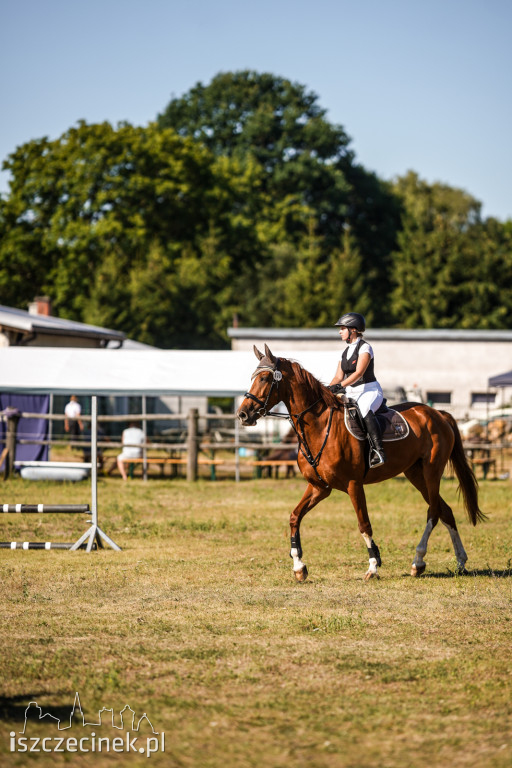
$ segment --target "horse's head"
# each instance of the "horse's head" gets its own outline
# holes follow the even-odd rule
[[[282,379],[282,373],[279,369],[280,360],[274,356],[265,343],[265,353],[260,352],[254,345],[254,351],[259,363],[251,378],[252,384],[237,412],[237,416],[244,426],[254,426],[259,418],[266,415],[281,399],[279,395],[279,385]]]

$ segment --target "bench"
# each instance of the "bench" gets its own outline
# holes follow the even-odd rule
[[[169,465],[176,468],[180,465],[187,465],[189,459],[185,458],[157,457],[146,457],[146,459],[142,458],[132,458],[124,460],[124,463],[128,465],[128,474],[132,479],[134,475],[134,469],[136,465],[143,465],[145,460],[146,465],[152,465],[159,466],[161,471],[161,475],[164,475],[165,466]],[[212,480],[216,480],[216,474],[215,470],[216,466],[224,463],[223,459],[216,459],[198,458],[197,462],[199,466],[204,465],[210,467],[210,475]]]
[[[297,468],[298,464],[296,459],[291,460],[281,459],[272,460],[268,459],[264,459],[260,460],[254,460],[246,462],[247,465],[255,467],[255,478],[261,478],[262,474],[261,470],[266,467],[270,468],[276,468],[276,478],[279,466],[284,466],[288,468]]]
[[[486,479],[490,469],[492,468],[493,473],[493,477],[496,478],[496,459],[488,457],[474,458],[469,457],[469,460],[472,466],[472,468],[475,472],[476,467],[481,466],[483,473],[483,479]]]

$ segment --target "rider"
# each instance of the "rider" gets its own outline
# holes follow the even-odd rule
[[[361,314],[350,312],[339,318],[335,325],[340,327],[339,331],[341,338],[349,346],[344,350],[335,375],[329,386],[334,391],[339,390],[339,384],[346,390],[346,394],[356,401],[374,449],[371,454],[370,461],[370,466],[376,466],[384,463],[386,459],[383,449],[381,435],[375,413],[383,402],[383,393],[374,373],[374,354],[371,346],[362,338],[365,330],[365,319]]]

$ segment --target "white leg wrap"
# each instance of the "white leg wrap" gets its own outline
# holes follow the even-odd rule
[[[298,550],[296,549],[291,549],[290,554],[293,559],[293,571],[295,572],[300,571],[304,568],[304,564],[301,560],[298,554]]]
[[[431,518],[427,522],[425,530],[421,539],[416,549],[416,553],[413,562],[413,566],[420,567],[425,567],[424,556],[426,555],[428,544],[429,539],[433,529],[433,524]]]
[[[464,569],[466,563],[468,558],[460,538],[458,531],[447,524],[443,523],[448,530],[451,538],[457,562],[459,568]]]
[[[372,574],[377,575],[378,571],[377,560],[375,557],[369,557],[369,567],[368,572]],[[367,534],[363,533],[362,536],[368,549],[372,547],[373,542],[371,537]]]

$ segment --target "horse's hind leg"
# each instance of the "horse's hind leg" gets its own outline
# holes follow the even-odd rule
[[[290,523],[291,545],[290,556],[293,560],[293,570],[297,581],[306,581],[308,574],[307,566],[302,562],[302,551],[300,535],[300,525],[303,518],[311,509],[330,494],[332,489],[328,488],[315,486],[309,483],[299,503],[290,515]]]
[[[440,518],[448,531],[451,538],[457,562],[458,571],[464,574],[467,555],[459,535],[452,510],[439,493],[439,481],[433,480],[430,484],[430,490],[424,476],[422,464],[419,462],[404,473],[409,480],[421,493],[429,505],[428,515],[426,527],[420,542],[417,547],[411,570],[411,576],[419,576],[424,572],[426,565],[424,561],[429,539],[433,529]]]
[[[457,571],[461,574],[466,573],[465,565],[468,558],[460,537],[452,511],[448,504],[440,497],[441,510],[440,508],[440,517],[442,522],[448,530],[452,543],[457,563]]]
[[[429,538],[434,528],[437,524],[439,517],[437,510],[437,505],[433,505],[431,502],[429,491],[424,475],[422,462],[420,460],[404,473],[408,480],[418,489],[429,506],[427,516],[427,521],[425,529],[420,541],[416,548],[415,554],[411,568],[411,575],[415,577],[422,575],[425,570],[426,566],[424,559],[427,551]]]

